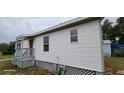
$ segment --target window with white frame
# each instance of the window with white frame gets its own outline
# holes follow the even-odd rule
[[[78,42],[78,30],[76,29],[72,30],[70,32],[70,42]]]
[[[44,49],[42,50],[47,51],[49,51],[49,36],[45,36],[44,38],[43,36],[43,47]]]

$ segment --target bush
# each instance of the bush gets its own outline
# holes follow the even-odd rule
[[[11,42],[8,44],[4,43],[0,43],[0,53],[2,53],[4,55],[10,55],[14,54],[15,48],[15,42]]]

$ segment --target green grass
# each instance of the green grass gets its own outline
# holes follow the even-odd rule
[[[48,71],[48,70],[43,68],[33,67],[23,69],[19,68],[16,66],[12,65],[10,60],[11,60],[12,55],[0,55],[0,75],[50,75],[54,73]]]
[[[124,70],[124,57],[108,57],[110,58],[105,58],[105,71],[109,70],[110,71],[114,74],[116,74],[116,72],[120,70]],[[109,68],[109,69],[108,70],[108,68]]]
[[[12,56],[13,55],[0,55],[0,60],[6,60],[6,59],[10,60]]]

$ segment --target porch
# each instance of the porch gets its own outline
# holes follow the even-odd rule
[[[13,58],[12,59],[12,64],[16,65],[21,68],[26,68],[32,66],[34,66],[34,60],[35,56],[34,52],[34,48],[17,48],[15,52],[15,54]]]
[[[34,48],[19,48],[21,49],[16,49],[15,56],[17,59],[33,59],[35,55],[34,54]]]

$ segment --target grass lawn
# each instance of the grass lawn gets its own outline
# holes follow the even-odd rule
[[[120,70],[124,70],[124,57],[108,57],[110,58],[105,58],[105,72],[111,72],[112,74],[116,74],[116,72]]]
[[[49,75],[53,74],[46,69],[37,67],[32,67],[23,69],[19,68],[18,67],[11,64],[10,61],[0,61],[0,75]]]
[[[12,55],[0,55],[0,60],[7,60],[5,59],[11,60]]]
[[[32,67],[24,69],[19,68],[15,66],[10,63],[9,59],[11,59],[11,55],[1,55],[0,58],[0,60],[4,60],[8,59],[8,61],[0,61],[0,75],[21,75],[19,74],[24,75],[48,75],[52,74],[52,73],[45,69],[44,68]],[[123,70],[124,70],[124,57],[106,57],[105,60],[105,64],[104,62],[105,66],[105,74],[109,73],[108,72],[112,74],[116,74],[118,72],[116,71]]]

